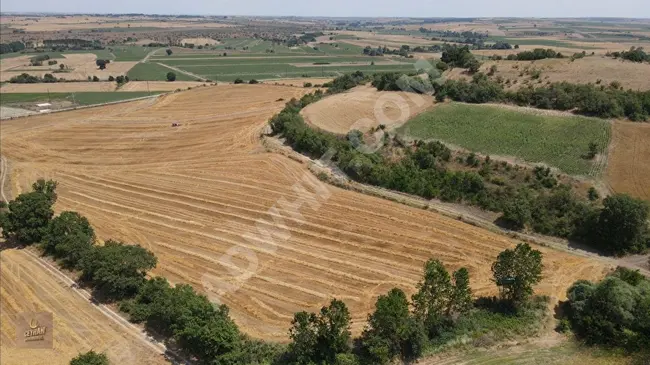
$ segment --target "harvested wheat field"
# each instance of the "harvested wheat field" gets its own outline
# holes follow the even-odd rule
[[[293,313],[303,310],[315,311],[335,297],[345,301],[352,315],[352,332],[360,333],[378,295],[397,285],[412,294],[425,261],[435,256],[454,270],[466,265],[472,275],[472,286],[477,294],[496,294],[496,288],[490,280],[490,265],[500,251],[516,244],[512,239],[427,211],[319,183],[303,164],[278,153],[267,152],[258,138],[268,119],[285,105],[278,98],[300,97],[310,89],[268,85],[225,85],[166,95],[162,98],[3,122],[2,152],[11,165],[11,189],[14,194],[24,190],[38,176],[52,177],[59,182],[56,210],[76,210],[89,218],[100,239],[114,238],[142,245],[154,251],[160,261],[153,273],[175,282],[190,283],[213,300],[229,305],[232,316],[243,331],[257,338],[286,341]],[[599,279],[610,266],[603,261],[540,247],[545,254],[544,280],[538,288],[541,293],[562,299],[568,286],[578,279]],[[182,124],[172,129],[171,122]]]
[[[220,42],[214,39],[210,38],[185,38],[181,40],[182,45],[183,44],[193,44],[198,46],[199,45],[213,45],[220,44]]]
[[[348,92],[334,95],[312,104],[303,109],[302,114],[307,122],[319,128],[338,134],[345,134],[354,129],[364,132],[383,124],[390,128],[395,128],[401,125],[411,118],[425,110],[433,105],[433,97],[405,92],[381,92],[369,86],[360,86]]]
[[[574,61],[567,59],[546,59],[534,61],[488,61],[483,64],[481,71],[487,73],[494,64],[498,67],[494,77],[502,76],[503,80],[519,81],[511,87],[514,88],[525,86],[524,82],[534,85],[543,85],[549,82],[589,83],[607,85],[614,81],[618,81],[625,89],[642,90],[650,90],[650,77],[640,77],[650,72],[650,68],[647,64],[624,61],[598,56],[588,56]],[[449,78],[454,79],[463,78],[470,79],[469,75],[463,74],[463,69],[455,69],[444,74]],[[531,80],[531,74],[525,70],[541,70],[540,80]]]
[[[619,121],[613,122],[612,135],[612,141],[609,148],[608,166],[606,172],[606,180],[611,190],[617,193],[626,193],[645,200],[650,200],[650,155],[650,124]]]
[[[138,330],[125,328],[109,319],[92,303],[75,293],[72,288],[54,275],[34,257],[24,250],[7,249],[0,253],[0,272],[2,279],[0,283],[1,324],[0,339],[3,364],[35,363],[48,364],[68,364],[70,360],[78,354],[92,349],[99,352],[105,351],[113,364],[133,364],[137,363],[158,364],[167,363],[164,358],[146,343],[140,342]],[[20,349],[15,347],[16,327],[14,316],[19,312],[53,312],[53,332],[54,344],[52,349]]]

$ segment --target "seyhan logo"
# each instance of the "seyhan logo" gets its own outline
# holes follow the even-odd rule
[[[51,313],[43,312],[30,313],[30,312],[17,314],[17,320],[16,341],[17,347],[28,348],[52,348],[53,340],[53,319]]]

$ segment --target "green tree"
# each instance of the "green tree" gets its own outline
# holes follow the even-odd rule
[[[95,82],[99,82],[100,80],[97,76],[93,76],[92,81]]]
[[[169,56],[173,54],[173,51],[170,49],[166,49],[166,54]]]
[[[96,64],[100,70],[102,70],[106,69],[107,61],[102,59],[97,59],[96,62]]]
[[[438,260],[431,259],[425,263],[423,280],[417,284],[418,292],[412,296],[412,301],[416,318],[423,322],[431,337],[436,336],[444,319],[443,317],[448,313],[451,295],[453,289],[450,276],[442,263]]]
[[[527,243],[519,243],[514,250],[507,249],[499,254],[496,261],[493,263],[492,268],[495,283],[499,286],[502,298],[515,304],[519,304],[525,301],[534,293],[532,287],[540,281],[542,277],[541,273],[543,268],[542,259],[542,253],[537,250],[533,250]]]
[[[80,263],[80,267],[82,271],[82,278],[91,282],[97,291],[101,292],[108,299],[120,299],[132,296],[137,293],[139,289],[145,281],[146,272],[156,266],[157,260],[153,253],[137,245],[126,245],[121,242],[109,240],[102,246],[97,247],[84,256]]]
[[[641,252],[646,249],[650,239],[648,236],[648,226],[647,222],[650,209],[647,203],[624,194],[616,194],[603,199],[604,206],[600,214],[597,225],[598,233],[598,241],[601,248],[610,253],[620,254]]]
[[[52,207],[56,199],[56,182],[40,180],[33,184],[34,191],[27,193],[20,194],[15,200],[9,202],[7,211],[0,212],[0,227],[2,227],[4,237],[14,239],[23,244],[32,244],[40,241],[46,233],[48,225],[54,214]]]
[[[183,351],[197,358],[200,364],[236,364],[237,360],[236,356],[241,345],[241,335],[236,325],[229,316],[228,308],[222,304],[207,321],[199,320],[195,318],[189,320],[182,329],[178,330],[175,337]]]
[[[294,341],[290,344],[289,352],[296,363],[305,364],[312,362],[317,363],[325,362],[330,364],[335,362],[337,354],[350,353],[350,314],[344,302],[334,299],[329,306],[322,308],[319,314],[300,312],[295,314],[290,331],[290,338]]]
[[[453,273],[453,287],[451,292],[451,296],[447,311],[447,315],[454,313],[465,314],[473,307],[472,291],[469,284],[470,281],[469,276],[469,271],[465,268],[461,268]]]
[[[166,76],[167,81],[172,82],[176,80],[176,74],[173,72],[168,72]]]
[[[360,338],[363,354],[366,360],[374,364],[385,364],[391,361],[396,355],[406,359],[413,359],[420,355],[426,339],[423,328],[419,324],[420,322],[411,317],[408,309],[409,303],[403,291],[395,287],[386,294],[379,297],[375,305],[375,311],[368,318],[368,323]]]
[[[92,249],[95,239],[94,231],[87,219],[76,212],[65,211],[58,216],[52,219],[49,223],[41,244],[46,254],[54,255],[57,258],[63,259],[66,267],[74,268],[81,259]]]
[[[81,354],[74,358],[70,361],[70,365],[109,365],[109,361],[107,356],[103,353],[97,353],[92,350],[91,351]]]

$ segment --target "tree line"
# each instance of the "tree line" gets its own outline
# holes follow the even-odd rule
[[[619,83],[613,81],[610,85],[576,84],[565,82],[553,83],[549,85],[536,87],[530,86],[521,88],[515,91],[506,91],[502,85],[489,79],[481,73],[477,73],[470,82],[463,80],[447,80],[442,84],[434,85],[437,100],[441,101],[447,99],[471,103],[507,102],[522,106],[565,111],[572,111],[578,114],[603,118],[616,118],[625,117],[633,121],[646,121],[650,116],[650,91],[623,90]]]
[[[242,333],[229,315],[228,307],[224,305],[215,306],[204,296],[185,284],[172,285],[163,277],[147,277],[147,273],[157,265],[157,259],[154,254],[143,247],[110,240],[98,246],[94,231],[88,220],[77,212],[65,211],[55,217],[52,207],[57,198],[55,181],[39,180],[33,184],[31,192],[21,194],[0,212],[0,223],[5,239],[25,245],[39,245],[44,255],[53,257],[63,267],[80,273],[80,283],[92,289],[94,297],[103,302],[113,302],[136,323],[142,323],[149,332],[163,337],[168,347],[176,349],[184,356],[201,364],[249,364],[254,363],[289,364],[386,364],[396,358],[414,359],[422,355],[426,349],[465,335],[495,331],[503,324],[516,322],[517,326],[529,326],[532,319],[535,328],[546,307],[546,298],[533,299],[533,286],[541,281],[542,254],[526,244],[520,244],[499,254],[492,266],[493,280],[499,289],[499,297],[475,298],[471,290],[469,270],[462,267],[450,274],[440,261],[432,259],[425,263],[423,277],[417,285],[417,291],[409,300],[402,289],[394,288],[377,299],[374,312],[368,316],[368,324],[359,338],[353,339],[350,332],[350,314],[344,302],[334,299],[318,313],[299,312],[294,315],[289,332],[291,343],[287,346],[253,340]],[[106,355],[91,351],[74,358],[70,364],[108,364]]]
[[[305,123],[299,112],[305,106],[322,98],[324,94],[319,92],[303,96],[300,100],[292,99],[281,112],[270,119],[269,123],[273,132],[282,135],[292,148],[307,155],[318,158],[328,151],[333,151],[332,161],[353,180],[430,199],[438,198],[444,201],[463,203],[502,213],[499,222],[513,229],[529,229],[542,234],[574,239],[596,247],[607,253],[620,255],[645,251],[650,245],[650,231],[646,222],[650,209],[646,203],[623,194],[614,195],[599,202],[576,196],[569,186],[559,184],[547,168],[538,167],[531,171],[532,178],[525,183],[516,182],[512,185],[491,177],[492,172],[502,168],[509,171],[513,168],[506,163],[504,167],[488,158],[481,159],[472,154],[464,157],[465,167],[453,167],[452,152],[440,142],[418,142],[411,146],[385,135],[382,147],[377,152],[365,153],[357,149],[362,141],[363,133],[354,130],[345,137],[312,128]],[[383,90],[393,90],[397,83],[395,73],[373,76],[373,84]],[[356,85],[351,76],[347,75],[331,82],[340,90]],[[400,160],[384,156],[382,148],[399,149]],[[367,82],[367,78],[358,78],[355,82]]]
[[[642,47],[631,47],[629,51],[615,52],[609,52],[605,55],[612,57],[616,59],[620,58],[621,59],[639,63],[644,62],[650,62],[650,54],[646,53]]]

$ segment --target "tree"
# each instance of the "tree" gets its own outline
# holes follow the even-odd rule
[[[52,219],[49,223],[45,234],[42,241],[42,247],[46,254],[54,255],[57,258],[63,258],[67,266],[74,267],[81,259],[92,247],[95,240],[95,236],[94,231],[87,219],[76,212],[64,211],[58,216]]]
[[[108,60],[98,59],[96,61],[96,65],[98,66],[100,70],[102,70],[106,69],[107,61]]]
[[[474,58],[473,58],[469,61],[468,61],[466,65],[469,73],[472,74],[473,74],[477,73],[480,69],[481,63],[477,60]]]
[[[93,77],[92,81],[95,82],[101,81],[100,80],[97,76],[93,76]]]
[[[542,277],[541,273],[543,268],[542,259],[542,253],[537,250],[533,250],[527,243],[519,243],[514,250],[507,249],[499,254],[496,261],[493,263],[492,268],[495,283],[499,286],[502,298],[515,304],[519,304],[527,300],[533,293],[532,287],[540,281]]]
[[[190,320],[185,326],[174,335],[183,351],[197,358],[200,364],[232,364],[236,363],[236,356],[237,351],[241,345],[241,335],[236,325],[229,316],[228,309],[225,305],[221,305],[207,321]]]
[[[375,311],[368,318],[368,323],[361,336],[361,344],[363,353],[369,362],[376,364],[386,364],[398,355],[406,359],[416,358],[422,352],[422,347],[426,340],[426,336],[420,322],[410,316],[408,308],[409,303],[403,291],[395,287],[386,294],[379,297],[375,305]]]
[[[9,202],[7,212],[0,212],[0,227],[2,227],[4,237],[15,239],[19,242],[25,244],[32,244],[41,241],[46,232],[49,223],[54,214],[52,207],[56,199],[56,182],[40,180],[33,184],[34,191],[27,193],[20,194],[15,200]]]
[[[423,322],[429,333],[430,338],[436,336],[439,331],[439,327],[444,319],[443,317],[448,311],[452,288],[451,280],[449,274],[442,263],[438,260],[431,259],[424,265],[424,280],[417,284],[418,292],[412,296],[412,300],[414,309],[414,314],[419,320]]]
[[[318,363],[334,363],[338,354],[344,354],[350,352],[350,314],[344,302],[334,299],[329,306],[322,308],[319,314],[303,312],[295,313],[290,332],[290,337],[293,341],[288,348],[293,361],[299,364]]]
[[[60,70],[64,70],[66,66],[64,65],[66,64],[60,64],[59,66]]]
[[[173,54],[173,51],[170,49],[166,49],[166,54],[169,56]]]
[[[116,80],[115,79],[113,76],[109,76],[108,79],[108,81],[112,82]]]
[[[603,204],[604,206],[599,216],[597,225],[598,233],[598,240],[600,247],[610,253],[621,254],[633,252],[641,252],[646,249],[649,243],[648,226],[647,222],[650,211],[650,208],[647,203],[641,200],[633,198],[625,194],[615,194],[604,199]]]
[[[454,282],[450,300],[447,311],[448,315],[454,313],[465,314],[473,307],[472,298],[472,292],[469,283],[469,271],[465,268],[461,268],[453,273],[453,282]]]
[[[134,296],[145,281],[146,272],[156,266],[157,260],[153,253],[137,245],[126,245],[121,242],[110,240],[103,246],[97,247],[88,254],[81,260],[80,265],[82,272],[82,279],[86,280],[93,284],[96,290],[106,296],[107,299],[120,299]]]
[[[81,354],[74,358],[70,361],[70,365],[110,365],[109,360],[105,353],[97,353],[91,349],[91,351]]]
[[[167,81],[172,82],[176,80],[176,74],[173,72],[168,72],[166,76],[167,80]]]

